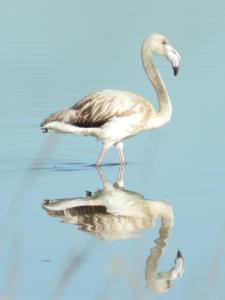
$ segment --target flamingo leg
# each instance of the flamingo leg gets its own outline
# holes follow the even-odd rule
[[[125,165],[126,163],[123,151],[123,142],[119,142],[115,144],[116,149],[117,149],[120,161],[121,166],[122,165]]]
[[[96,166],[100,166],[102,163],[102,161],[104,157],[108,151],[111,146],[112,145],[107,144],[103,144],[103,146],[100,154],[96,163]]]

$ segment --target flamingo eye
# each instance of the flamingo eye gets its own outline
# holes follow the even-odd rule
[[[162,43],[164,45],[168,44],[167,43],[166,40],[163,40]]]

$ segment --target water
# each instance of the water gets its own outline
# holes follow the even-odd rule
[[[225,48],[224,35],[224,5],[222,1],[205,2],[155,1],[63,1],[23,1],[1,1],[1,45],[0,49],[1,67],[1,158],[0,162],[1,198],[0,297],[4,299],[156,299],[163,297],[149,287],[145,275],[147,258],[158,245],[163,245],[164,251],[158,262],[157,272],[167,271],[172,267],[178,248],[183,253],[186,268],[183,274],[164,295],[164,299],[225,299],[224,280],[225,229],[224,206],[224,119],[223,56]],[[78,225],[59,222],[63,218],[50,216],[42,207],[44,200],[80,197],[85,197],[86,191],[95,192],[103,187],[97,169],[91,166],[96,160],[101,145],[93,139],[68,136],[53,136],[40,134],[39,123],[44,117],[53,112],[69,106],[89,92],[104,88],[114,88],[132,91],[147,97],[157,106],[155,96],[142,68],[139,51],[143,37],[152,32],[164,33],[182,56],[182,67],[178,77],[174,78],[168,62],[157,58],[156,62],[164,79],[173,103],[173,117],[171,123],[161,129],[142,134],[125,142],[125,153],[128,164],[124,170],[125,189],[136,193],[149,201],[166,201],[173,209],[174,223],[165,240],[159,239],[160,217],[154,223],[136,233],[137,238],[109,241],[102,240],[94,235],[78,229]],[[110,165],[118,160],[116,152],[112,150],[107,156],[103,170],[109,182],[114,183],[119,172],[119,165]]]

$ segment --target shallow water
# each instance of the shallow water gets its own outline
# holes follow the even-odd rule
[[[0,49],[1,71],[1,155],[0,160],[1,194],[0,299],[157,299],[161,297],[158,289],[148,282],[148,259],[151,253],[159,254],[154,278],[159,279],[158,272],[167,272],[173,267],[178,248],[183,253],[185,269],[181,278],[167,284],[164,299],[225,299],[224,277],[225,265],[223,257],[225,253],[224,154],[225,149],[224,130],[224,96],[223,79],[225,42],[224,38],[224,3],[220,1],[209,3],[202,2],[156,1],[63,1],[21,1],[1,1],[0,23],[1,45]],[[104,188],[98,170],[93,166],[102,145],[91,138],[42,134],[39,128],[40,121],[50,113],[69,106],[89,92],[104,88],[112,88],[129,90],[149,98],[157,105],[154,92],[147,80],[141,64],[139,51],[143,37],[152,32],[164,33],[182,56],[182,65],[179,76],[175,79],[167,61],[156,58],[156,62],[164,79],[173,103],[173,115],[171,123],[161,129],[140,135],[125,142],[125,155],[128,162],[124,171],[124,189],[144,199],[142,203],[151,204],[153,200],[168,203],[172,208],[174,221],[165,236],[160,238],[160,216],[151,224],[134,229],[129,223],[114,216],[113,223],[124,227],[116,233],[116,228],[109,226],[111,239],[116,234],[124,234],[123,238],[108,241],[99,235],[81,230],[71,220],[71,212],[66,212],[67,218],[72,224],[66,223],[62,216],[50,216],[42,206],[46,199],[56,200],[65,198],[86,197],[86,190],[93,193]],[[113,149],[107,156],[102,171],[112,185],[116,180],[119,170],[117,154]],[[115,215],[128,213],[130,203],[126,197],[127,204],[118,202]],[[144,218],[132,211],[129,221],[135,219],[136,225]],[[85,223],[90,222],[93,230],[99,227],[86,214]],[[99,212],[103,219],[104,211]]]

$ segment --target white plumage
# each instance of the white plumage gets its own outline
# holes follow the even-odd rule
[[[105,155],[111,146],[115,146],[118,152],[121,164],[125,164],[125,160],[123,152],[123,140],[133,136],[143,131],[159,127],[165,124],[170,120],[172,112],[171,102],[166,89],[158,71],[155,67],[152,60],[152,54],[155,53],[165,57],[171,61],[175,76],[178,71],[180,63],[180,57],[176,50],[170,46],[168,41],[164,36],[157,34],[152,34],[144,40],[141,51],[143,64],[146,72],[153,85],[158,97],[160,109],[157,113],[149,101],[138,95],[125,91],[107,89],[93,93],[87,96],[70,108],[53,114],[46,118],[41,124],[42,131],[47,132],[50,130],[63,133],[70,133],[87,136],[88,135],[93,136],[101,140],[103,144],[102,150],[96,164],[100,165]]]

